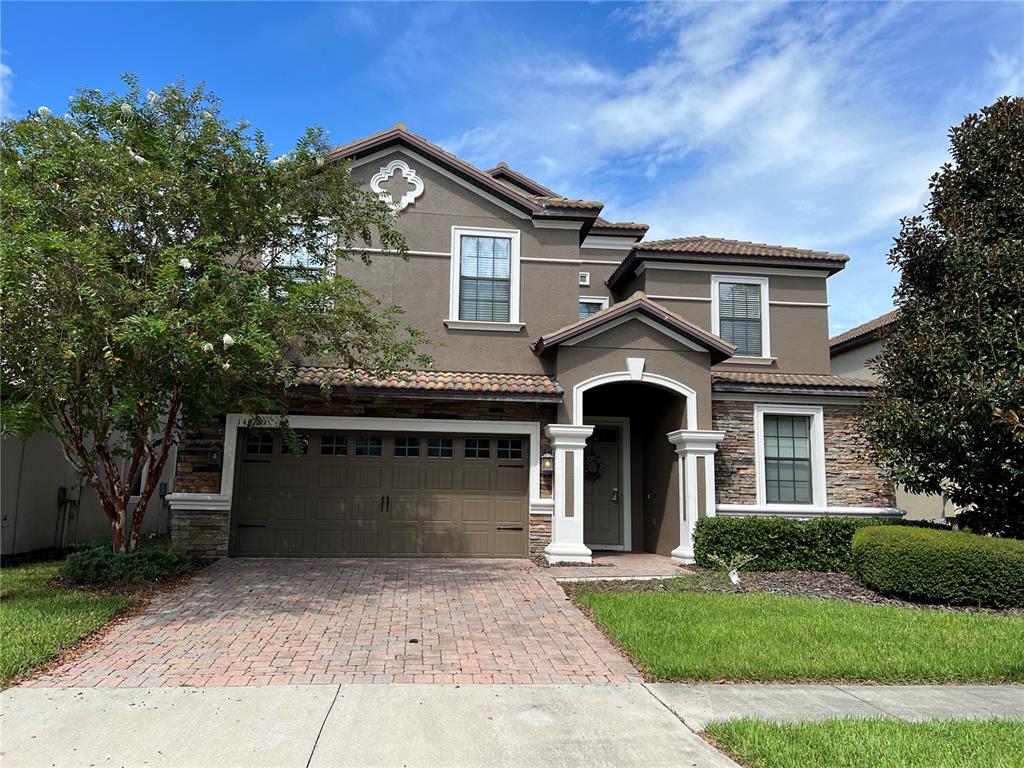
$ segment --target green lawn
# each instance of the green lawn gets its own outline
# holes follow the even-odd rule
[[[730,595],[677,592],[607,592],[581,590],[574,596],[652,677],[659,680],[824,681],[907,683],[930,682],[947,683],[1024,681],[1024,618],[908,609],[831,600],[758,594]]]
[[[0,569],[0,679],[0,685],[6,687],[10,680],[42,664],[60,651],[105,622],[132,602],[132,597],[121,595],[95,595],[76,590],[62,588],[51,583],[59,571],[60,562],[47,562]]]
[[[710,725],[706,733],[730,756],[751,768],[963,768],[967,766],[990,768],[1007,768],[1024,766],[1024,720],[992,720],[978,721],[958,720],[909,723],[894,719],[839,719],[791,724],[778,724],[745,719]]]

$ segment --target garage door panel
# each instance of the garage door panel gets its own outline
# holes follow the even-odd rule
[[[427,456],[429,433],[410,434],[419,440],[419,455],[395,455],[401,446],[403,454],[416,440],[405,440],[400,447],[396,437],[355,431],[312,433],[309,454],[265,454],[239,458],[238,485],[233,520],[231,551],[235,555],[340,556],[440,556],[517,557],[526,555],[528,510],[526,461],[498,459],[497,436],[477,437],[472,446],[462,437],[454,435],[447,454]],[[376,454],[373,442],[367,443],[371,451],[356,454],[358,435],[378,440]]]

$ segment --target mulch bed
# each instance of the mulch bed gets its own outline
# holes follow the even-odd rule
[[[971,606],[955,606],[918,603],[883,596],[860,584],[851,574],[807,571],[765,572],[743,572],[740,585],[732,585],[724,574],[704,570],[680,579],[647,581],[591,582],[584,584],[564,584],[568,592],[584,589],[591,591],[643,591],[666,592],[680,591],[731,594],[765,593],[779,595],[842,600],[858,603],[887,605],[904,608],[953,612],[1024,616],[1024,608],[996,609]]]

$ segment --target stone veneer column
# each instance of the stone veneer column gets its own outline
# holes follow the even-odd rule
[[[680,486],[679,490],[680,538],[679,546],[671,551],[672,559],[683,564],[695,563],[693,540],[696,523],[699,516],[698,501],[698,483],[702,479],[705,485],[704,504],[704,516],[711,517],[715,515],[715,489],[714,458],[718,443],[726,436],[724,431],[678,430],[667,434],[669,442],[675,446],[679,468]],[[704,478],[698,478],[697,457],[704,457]]]
[[[586,440],[592,434],[593,426],[579,425],[549,424],[545,429],[554,453],[554,471],[553,484],[554,506],[552,517],[551,543],[545,549],[545,556],[549,563],[560,562],[591,562],[591,550],[584,544],[583,531],[583,483],[582,458]]]

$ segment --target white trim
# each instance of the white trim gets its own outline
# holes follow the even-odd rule
[[[632,382],[636,381],[628,370],[597,375],[574,385],[572,393],[572,413],[573,425],[583,425],[583,394],[589,390],[604,384],[619,382]],[[662,375],[651,373],[645,371],[641,377],[640,382],[668,389],[682,395],[686,398],[685,406],[686,414],[685,429],[695,429],[697,425],[697,398],[695,390],[678,381]]]
[[[534,227],[540,229],[553,229],[579,231],[582,226],[582,222],[571,220],[547,219],[540,219],[534,218],[533,223]]]
[[[540,424],[535,422],[445,419],[432,419],[298,415],[290,415],[287,422],[294,429],[348,430],[359,431],[411,432],[525,435],[529,436],[529,514],[548,514],[553,502],[540,498]],[[230,508],[233,491],[235,461],[238,443],[238,430],[249,423],[250,418],[237,413],[228,413],[225,418],[225,426],[220,494],[173,494],[180,503],[195,504],[195,506],[178,506],[182,509]],[[264,414],[252,418],[260,419],[262,428],[278,428],[279,416]],[[218,503],[217,499],[226,500],[226,507],[207,507],[203,503]]]
[[[656,300],[670,300],[683,301],[706,302],[710,302],[713,300],[709,297],[684,295],[648,294],[648,298]]]
[[[522,262],[545,263],[568,264],[575,265],[588,264],[616,266],[621,262],[609,260],[583,259],[572,259],[539,257],[524,257],[519,260]]]
[[[440,257],[451,258],[451,252],[417,250],[407,249],[404,254],[410,256],[421,256]],[[352,251],[364,251],[370,253],[393,255],[398,256],[398,251],[375,248],[365,247],[367,248],[353,248]]]
[[[352,167],[356,168],[375,161],[392,154],[397,153],[412,157],[427,167],[443,176],[447,179],[476,194],[521,219],[527,220],[532,218],[530,214],[500,199],[494,195],[452,173],[418,152],[412,151],[405,147],[396,147],[392,146],[358,159],[352,162]]]
[[[520,254],[521,235],[520,230],[456,226],[452,226],[451,245],[449,317],[451,321],[466,322],[480,322],[463,320],[460,315],[459,298],[459,289],[461,254],[460,245],[462,236],[472,236],[510,239],[510,314],[508,323],[517,325],[520,321]]]
[[[757,505],[735,504],[718,504],[717,511],[723,516],[777,516],[803,518],[833,515],[844,516],[870,516],[901,517],[905,514],[902,510],[892,507],[845,507],[841,506],[817,507],[806,507],[802,505]]]
[[[393,212],[398,213],[414,203],[423,193],[425,188],[422,180],[416,173],[404,160],[394,159],[386,165],[381,167],[378,173],[373,176],[370,181],[370,189],[377,194],[379,199],[387,204]],[[396,202],[388,191],[380,186],[389,180],[397,171],[414,188],[407,192]]]
[[[720,283],[755,285],[760,286],[761,318],[761,354],[757,358],[771,358],[770,341],[769,278],[765,277],[745,275],[722,275],[712,274],[711,279],[711,296],[712,332],[717,336],[721,336],[720,325],[719,287]]]
[[[230,511],[232,499],[230,495],[198,493],[179,493],[168,494],[165,498],[172,511],[189,511],[193,510],[204,511]]]
[[[578,287],[585,287],[589,288],[591,284],[591,274],[588,270],[587,272],[581,271],[578,274]]]
[[[774,394],[769,392],[758,393],[719,391],[712,393],[712,401],[728,401],[761,403],[826,404],[858,404],[860,400],[868,397],[868,393],[860,395],[837,396],[789,393]]]
[[[639,275],[648,270],[690,271],[745,275],[750,273],[751,265],[709,264],[703,263],[643,261],[636,268],[635,274]],[[770,267],[758,266],[753,270],[762,275],[770,275],[804,277],[818,277],[825,278],[829,277],[830,272],[820,269],[805,269]]]
[[[453,330],[466,330],[488,332],[509,332],[513,333],[521,331],[525,327],[525,323],[509,323],[478,321],[467,321],[450,319],[446,319],[442,321],[446,328]]]
[[[622,536],[619,545],[601,545],[600,549],[631,551],[632,546],[631,471],[630,417],[596,417],[590,420],[593,425],[611,424],[619,427],[620,469],[620,479],[622,506]]]
[[[636,243],[635,237],[629,236],[588,235],[584,240],[580,247],[584,248],[631,251]]]
[[[777,357],[757,357],[749,356],[735,355],[721,362],[720,365],[736,365],[759,366],[769,366],[777,362]]]
[[[783,301],[771,300],[770,305],[787,306],[815,307],[822,308],[826,308],[830,307],[830,303],[811,302]]]
[[[617,266],[622,262],[610,260],[586,259],[580,259],[579,264],[610,265]]]
[[[825,510],[827,506],[827,497],[824,447],[823,408],[819,405],[755,404],[753,413],[754,422],[756,498],[758,507],[781,510],[790,509]],[[788,503],[782,504],[769,504],[766,500],[765,475],[764,434],[763,419],[766,414],[777,415],[802,415],[811,417],[810,436],[811,467],[812,473],[812,503],[805,505]]]
[[[695,342],[636,311],[632,311],[613,320],[608,321],[590,330],[563,342],[563,346],[574,346],[604,333],[620,325],[633,320],[640,322],[658,332],[676,341],[689,349],[700,352],[707,352],[706,348],[699,345]]]

